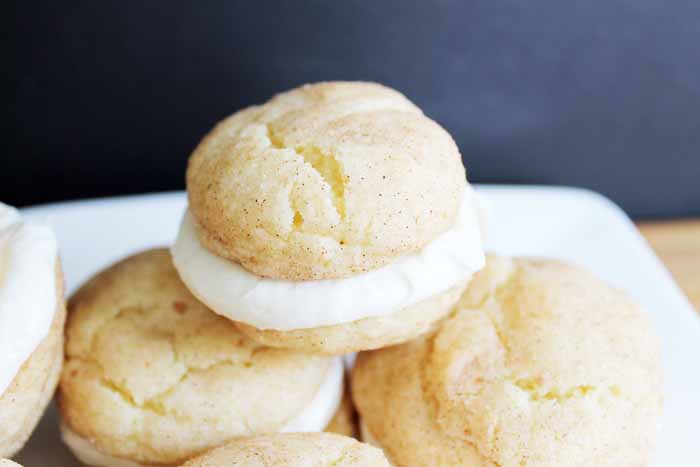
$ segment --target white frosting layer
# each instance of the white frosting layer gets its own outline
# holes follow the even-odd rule
[[[294,330],[346,323],[369,317],[389,315],[446,290],[458,283],[466,280],[483,267],[485,260],[480,235],[476,203],[473,191],[467,188],[455,227],[435,239],[419,252],[401,257],[391,264],[376,270],[340,279],[309,281],[289,281],[258,277],[234,262],[218,257],[202,246],[197,237],[194,221],[189,211],[185,213],[178,236],[171,250],[174,263],[182,280],[197,297],[214,311],[235,321],[243,322],[260,329]]]
[[[0,395],[7,389],[24,363],[48,334],[57,306],[56,262],[57,258],[57,242],[54,234],[48,225],[32,222],[23,222],[17,210],[0,202]]]
[[[341,357],[333,357],[326,376],[313,399],[301,413],[282,428],[280,432],[315,432],[322,431],[329,423],[340,405],[344,388],[343,382],[344,374],[343,362]],[[121,458],[108,455],[101,452],[87,439],[80,436],[66,425],[61,423],[61,432],[63,440],[77,458],[84,464],[93,467],[153,467],[145,464],[141,464]]]
[[[280,432],[313,432],[322,431],[329,423],[340,406],[344,390],[344,363],[342,357],[333,357],[325,379],[311,402],[300,414],[285,425]]]

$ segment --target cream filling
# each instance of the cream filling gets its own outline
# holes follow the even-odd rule
[[[342,357],[334,357],[326,374],[325,378],[311,402],[293,419],[288,422],[279,432],[315,432],[322,431],[329,423],[340,406],[344,388],[343,384],[344,372]],[[84,464],[93,467],[153,467],[152,465],[139,463],[106,454],[99,451],[91,441],[81,436],[62,422],[60,428],[63,440],[77,458]],[[165,467],[161,465],[157,467]]]
[[[333,357],[325,379],[321,385],[313,399],[300,414],[286,424],[280,431],[283,432],[315,432],[322,431],[330,422],[340,406],[344,391],[344,363],[342,357]]]
[[[260,329],[272,329],[284,331],[342,324],[370,317],[389,315],[449,289],[456,284],[465,281],[484,266],[485,259],[481,241],[477,206],[473,190],[467,187],[455,226],[435,239],[419,252],[401,257],[392,263],[379,269],[341,279],[306,281],[275,280],[256,276],[235,262],[218,257],[202,246],[197,237],[194,221],[189,211],[185,213],[177,239],[171,249],[174,263],[181,278],[193,294],[214,311],[232,320],[246,323]]]
[[[34,222],[23,222],[17,210],[0,202],[0,395],[7,389],[24,363],[48,334],[57,306],[56,262],[58,249],[55,235],[49,226]]]

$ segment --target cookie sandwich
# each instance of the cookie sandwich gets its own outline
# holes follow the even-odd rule
[[[404,342],[432,330],[447,314],[474,273],[484,265],[474,193],[468,184],[458,148],[448,133],[399,92],[374,83],[331,82],[303,86],[276,96],[262,105],[246,108],[219,123],[196,148],[189,161],[186,177],[189,205],[172,251],[175,265],[184,283],[199,299],[217,313],[239,324],[241,331],[264,345],[329,354],[341,354]]]
[[[58,398],[63,440],[83,464],[95,467],[176,465],[236,437],[265,433],[323,431],[339,408],[343,390],[343,367],[341,359],[264,346],[243,335],[232,322],[212,312],[192,295],[179,279],[167,249],[155,249],[132,256],[102,271],[80,288],[69,301],[69,316],[66,328],[66,363],[62,374]]]
[[[37,424],[52,397],[58,381],[63,361],[63,328],[66,315],[63,287],[63,277],[59,261],[57,240],[50,227],[42,223],[24,220],[16,209],[0,203],[0,457],[11,457],[22,448]]]
[[[661,406],[661,375],[657,340],[643,311],[621,292],[613,289],[583,269],[554,261],[493,257],[471,283],[452,315],[434,335],[398,346],[359,354],[353,373],[353,397],[360,415],[363,439],[381,447],[395,467],[422,465],[443,466],[466,465],[476,467],[595,466],[633,467],[647,464],[654,443]]]

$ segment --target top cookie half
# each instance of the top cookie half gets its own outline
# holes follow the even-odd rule
[[[303,280],[339,278],[379,268],[400,256],[417,251],[455,224],[466,184],[465,172],[457,146],[445,130],[426,116],[401,93],[378,84],[358,82],[330,82],[304,86],[275,96],[265,104],[244,109],[222,121],[203,139],[190,158],[187,173],[187,187],[191,212],[196,222],[201,243],[216,255],[235,261],[257,275],[276,279]]]

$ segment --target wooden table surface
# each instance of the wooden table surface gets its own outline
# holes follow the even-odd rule
[[[695,220],[689,220],[662,222],[642,222],[637,224],[641,232],[654,249],[656,253],[665,264],[698,311],[700,312],[700,219]]]

